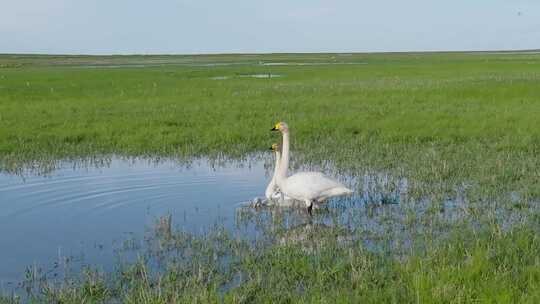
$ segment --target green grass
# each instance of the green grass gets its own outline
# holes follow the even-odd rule
[[[431,203],[427,214],[415,214],[414,203],[402,223],[387,223],[390,232],[382,238],[391,243],[397,239],[391,227],[414,231],[409,252],[374,251],[360,241],[339,245],[333,232],[315,237],[325,245],[306,251],[305,244],[253,243],[216,232],[199,237],[178,233],[164,241],[173,253],[189,252],[188,258],[168,261],[168,266],[157,271],[144,260],[127,263],[114,273],[102,273],[90,268],[65,282],[40,282],[29,297],[36,302],[76,303],[122,302],[133,303],[281,302],[328,303],[340,302],[449,303],[479,302],[538,303],[539,253],[537,201],[540,196],[540,97],[540,54],[438,53],[404,53],[400,54],[305,54],[174,56],[134,56],[88,57],[0,55],[0,170],[9,172],[49,165],[59,159],[95,157],[112,154],[187,159],[194,157],[242,158],[265,151],[278,137],[268,131],[277,120],[287,121],[291,129],[295,164],[330,165],[352,176],[374,171],[408,179],[411,201],[427,198]],[[437,224],[437,210],[444,200],[459,197],[465,202],[466,225]],[[500,222],[506,214],[522,214],[526,220],[508,220],[510,227]],[[269,73],[283,75],[277,78],[259,79],[241,76]],[[314,65],[262,65],[258,62],[318,63]],[[215,76],[228,76],[226,80],[212,80]],[[519,198],[512,201],[510,193],[517,193]]]
[[[288,121],[293,133],[293,149],[308,161],[319,162],[332,159],[336,166],[354,173],[365,169],[387,170],[422,183],[430,183],[437,193],[460,183],[480,183],[487,191],[514,190],[533,195],[540,193],[538,152],[540,143],[538,88],[540,84],[540,55],[530,54],[437,53],[433,54],[357,54],[350,56],[327,54],[232,56],[148,56],[116,57],[0,56],[0,65],[9,66],[15,62],[22,63],[20,68],[0,68],[0,169],[14,170],[34,161],[110,154],[188,157],[224,155],[235,158],[262,151],[279,138],[267,131],[278,120]],[[260,66],[257,62],[341,62],[366,64],[283,66]],[[155,61],[168,64],[159,67],[89,68],[83,64],[151,64]],[[259,73],[282,74],[281,78],[257,79],[238,76]],[[227,66],[199,66],[210,62],[239,64]],[[225,80],[211,80],[212,76],[231,76]]]

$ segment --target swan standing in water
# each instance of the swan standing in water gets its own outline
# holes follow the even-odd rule
[[[281,159],[281,156],[279,144],[274,143],[270,148],[274,153],[276,161],[275,162],[275,166],[273,176],[269,184],[266,189],[265,194],[267,201],[267,205],[288,206],[292,206],[293,202],[290,198],[284,195],[279,189],[276,182],[276,178],[278,173]]]
[[[282,193],[287,196],[293,199],[305,202],[309,214],[311,215],[314,202],[321,203],[332,197],[352,194],[354,192],[340,183],[330,178],[319,172],[300,172],[288,177],[287,175],[289,163],[289,152],[290,148],[289,137],[289,130],[287,124],[283,122],[278,122],[271,131],[281,131],[283,139],[281,161],[276,176],[275,181]]]

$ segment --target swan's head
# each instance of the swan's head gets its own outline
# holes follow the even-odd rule
[[[270,150],[274,152],[279,152],[280,150],[280,145],[276,143],[275,143],[271,145]]]
[[[283,133],[289,132],[288,131],[288,127],[286,123],[284,122],[279,122],[275,124],[275,126],[270,130],[273,131],[279,131]]]

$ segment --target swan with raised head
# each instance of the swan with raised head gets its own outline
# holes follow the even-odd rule
[[[326,176],[320,172],[299,172],[287,177],[289,163],[290,139],[289,129],[286,123],[282,122],[278,122],[271,131],[280,131],[283,137],[282,152],[280,163],[275,181],[281,192],[285,195],[296,200],[303,201],[306,205],[309,214],[311,215],[314,202],[321,203],[332,197],[347,195],[354,193],[342,184]]]
[[[274,152],[275,158],[275,166],[273,175],[271,180],[266,189],[265,194],[267,200],[267,204],[269,205],[286,206],[290,206],[294,203],[292,199],[282,193],[277,185],[276,180],[277,175],[279,171],[279,169],[281,158],[280,146],[276,142],[269,148]]]

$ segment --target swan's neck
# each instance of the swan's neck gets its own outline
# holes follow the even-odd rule
[[[276,158],[275,162],[275,166],[273,175],[271,180],[269,184],[266,189],[265,193],[266,197],[270,199],[272,194],[274,193],[276,182],[277,177],[280,164],[280,162],[281,156],[279,151],[275,151],[275,158]]]
[[[283,137],[282,150],[281,160],[277,176],[277,180],[278,184],[282,180],[286,179],[289,165],[289,153],[290,149],[289,138],[289,133],[288,131],[283,133]]]
[[[281,160],[281,155],[280,151],[276,151],[275,153],[276,159],[275,164],[275,168],[273,178],[275,180],[278,174]]]

